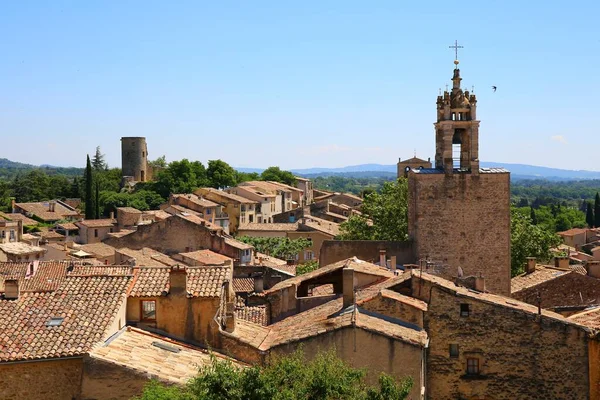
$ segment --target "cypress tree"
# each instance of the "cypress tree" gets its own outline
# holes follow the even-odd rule
[[[90,158],[88,154],[87,159],[85,173],[85,219],[94,219],[93,191],[93,183],[92,168]]]
[[[530,212],[530,217],[533,225],[537,225],[538,222],[537,219],[536,215],[535,210],[532,206]]]
[[[593,228],[595,223],[594,213],[593,208],[591,202],[586,202],[587,206],[586,215],[586,222],[589,228]]]
[[[595,220],[594,225],[596,227],[600,227],[600,195],[597,191],[595,199],[594,212],[594,216]]]
[[[98,177],[96,177],[95,184],[95,203],[94,201],[95,207],[95,217],[96,219],[100,218],[100,212],[99,193],[99,182]]]

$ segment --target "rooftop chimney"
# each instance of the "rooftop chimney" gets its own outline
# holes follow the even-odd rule
[[[592,260],[586,262],[586,267],[588,275],[589,276],[596,278],[600,278],[600,261]]]
[[[172,294],[186,295],[186,286],[187,276],[185,267],[184,267],[177,264],[171,267],[169,275],[169,293]]]
[[[4,281],[5,289],[5,293],[4,295],[5,299],[18,299],[19,297],[19,283],[17,279],[8,279]]]
[[[557,268],[564,269],[568,269],[569,267],[569,258],[565,256],[558,256],[556,257],[555,258],[555,267]]]
[[[221,300],[225,302],[225,310],[224,321],[222,321],[222,325],[224,330],[231,333],[235,330],[235,305],[233,301],[231,301],[229,293],[231,289],[230,282],[228,281],[224,281],[223,286],[223,291],[225,298]]]
[[[50,201],[48,204],[49,208],[49,212],[55,212],[55,210],[56,202],[54,201]]]
[[[343,268],[343,283],[342,281],[343,288],[343,309],[355,304],[355,290],[354,273],[354,269],[350,268]]]
[[[385,267],[386,265],[386,250],[383,249],[379,251],[380,265],[380,266]]]
[[[264,278],[262,273],[258,274],[256,274],[254,278],[254,292],[257,293],[262,293],[264,290]]]
[[[390,268],[392,272],[396,272],[397,266],[397,257],[394,255],[392,255],[390,261]]]
[[[531,273],[535,272],[536,266],[537,261],[535,257],[527,257],[526,273],[528,274]]]
[[[484,277],[480,274],[479,276],[475,278],[475,290],[479,292],[485,292],[485,281]]]
[[[109,217],[112,221],[114,218],[114,211],[111,211],[109,215]]]

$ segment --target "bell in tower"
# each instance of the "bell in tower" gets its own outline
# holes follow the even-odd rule
[[[452,79],[452,91],[447,90],[437,98],[437,121],[434,125],[436,133],[436,145],[435,168],[444,170],[447,174],[458,173],[466,173],[479,174],[478,144],[479,122],[476,118],[476,96],[462,89],[460,71],[458,67],[459,61],[454,60],[455,67]]]

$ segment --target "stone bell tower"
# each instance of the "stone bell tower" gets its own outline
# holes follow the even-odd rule
[[[460,69],[458,69],[458,60],[455,60],[455,67],[452,80],[452,92],[445,91],[443,95],[439,95],[437,99],[437,121],[434,125],[436,134],[436,146],[435,167],[443,170],[449,174],[455,169],[472,172],[470,173],[479,174],[479,157],[478,153],[479,137],[479,122],[476,118],[476,111],[477,101],[475,95],[461,89]]]
[[[510,296],[510,173],[502,168],[479,168],[479,122],[476,118],[477,101],[474,94],[462,90],[459,63],[456,58],[452,79],[452,89],[437,96],[437,120],[434,124],[436,139],[435,168],[409,169],[408,174],[408,222],[409,238],[414,241],[415,256],[420,260],[428,260],[437,274],[451,280],[460,276],[483,276],[487,291]]]

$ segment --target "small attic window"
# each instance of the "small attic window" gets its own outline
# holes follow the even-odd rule
[[[180,348],[167,344],[156,341],[155,341],[151,343],[154,346],[167,351],[175,353],[179,353],[181,350]]]
[[[50,327],[54,327],[61,326],[62,322],[63,322],[64,318],[60,317],[52,317],[51,319],[46,322],[46,326]]]

